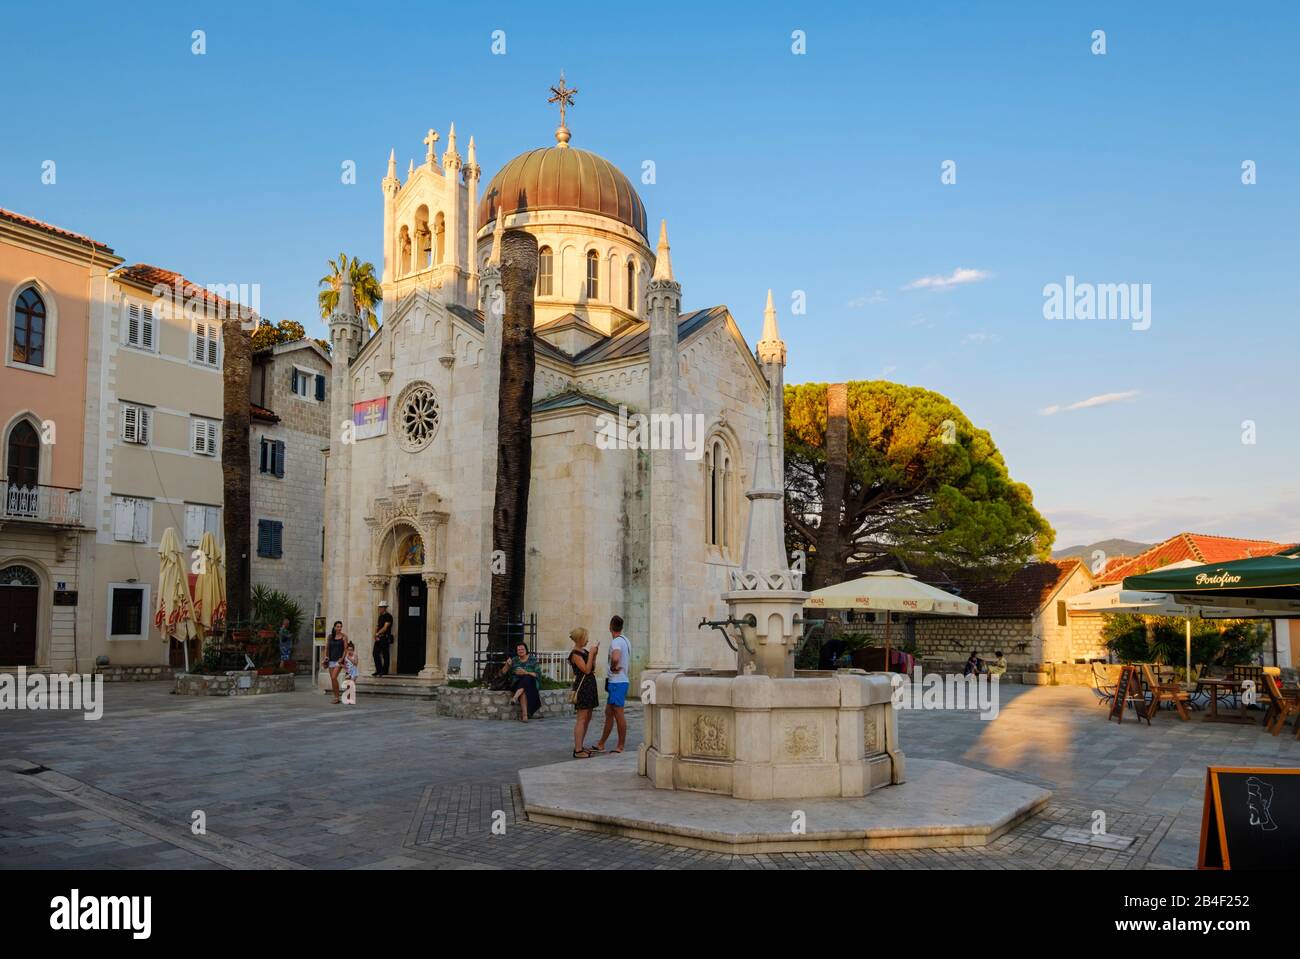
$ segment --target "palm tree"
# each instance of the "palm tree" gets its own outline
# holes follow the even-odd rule
[[[338,306],[340,280],[345,271],[351,276],[356,314],[368,324],[371,331],[377,330],[379,325],[374,308],[383,300],[382,288],[375,274],[375,268],[372,262],[362,262],[357,258],[351,258],[341,252],[337,260],[328,261],[330,272],[319,281],[319,285],[324,288],[317,296],[322,318],[328,320]]]
[[[224,508],[223,519],[227,575],[227,599],[229,619],[234,622],[246,620],[249,614],[251,525],[250,420],[251,338],[247,327],[252,313],[232,304],[223,317],[223,406],[222,459]]]
[[[533,293],[538,261],[537,238],[521,231],[512,231],[504,235],[501,254],[501,278],[504,301],[498,406],[498,451],[493,519],[493,550],[505,556],[505,571],[491,578],[489,649],[495,653],[507,650],[506,624],[523,622],[528,505],[531,474],[531,418],[535,364]]]

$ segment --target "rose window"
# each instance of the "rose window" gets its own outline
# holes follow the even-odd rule
[[[400,441],[403,448],[409,451],[415,451],[425,448],[434,439],[440,420],[440,405],[434,390],[426,384],[413,384],[405,390],[399,400],[397,412]]]

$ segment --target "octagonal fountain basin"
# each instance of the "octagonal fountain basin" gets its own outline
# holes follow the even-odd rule
[[[891,704],[892,686],[889,675],[852,670],[796,672],[793,678],[710,670],[644,672],[642,684],[646,704],[645,739],[638,752],[638,771],[656,787],[756,800],[798,798],[863,797],[878,787],[904,782],[904,755],[897,747],[897,716]]]

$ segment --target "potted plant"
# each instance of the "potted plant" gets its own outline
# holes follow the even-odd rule
[[[302,625],[303,611],[293,599],[283,592],[258,584],[252,592],[253,619],[257,627],[257,634],[261,642],[258,659],[260,665],[272,667],[281,662],[278,641],[278,632],[281,622],[287,619],[291,635],[296,638]]]

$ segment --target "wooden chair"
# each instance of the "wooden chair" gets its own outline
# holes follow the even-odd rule
[[[1300,715],[1300,690],[1282,689],[1273,675],[1264,674],[1264,694],[1268,705],[1264,723],[1273,736],[1280,734],[1288,718],[1294,715]],[[1297,736],[1300,737],[1300,723],[1297,723]]]
[[[1237,665],[1232,667],[1232,678],[1240,682],[1248,680],[1253,681],[1256,694],[1256,704],[1264,698],[1264,670],[1262,666],[1252,665]],[[1237,705],[1241,706],[1241,695],[1239,690],[1234,696],[1234,700]]]
[[[1094,683],[1094,691],[1099,697],[1099,704],[1107,705],[1113,702],[1118,682],[1107,679],[1104,671],[1099,669],[1099,663],[1093,662],[1091,666]]]
[[[1154,716],[1161,702],[1170,702],[1184,722],[1191,718],[1187,705],[1191,694],[1178,684],[1172,682],[1166,683],[1161,681],[1152,665],[1142,665],[1143,677],[1151,692],[1151,701],[1148,707],[1148,716]]]

